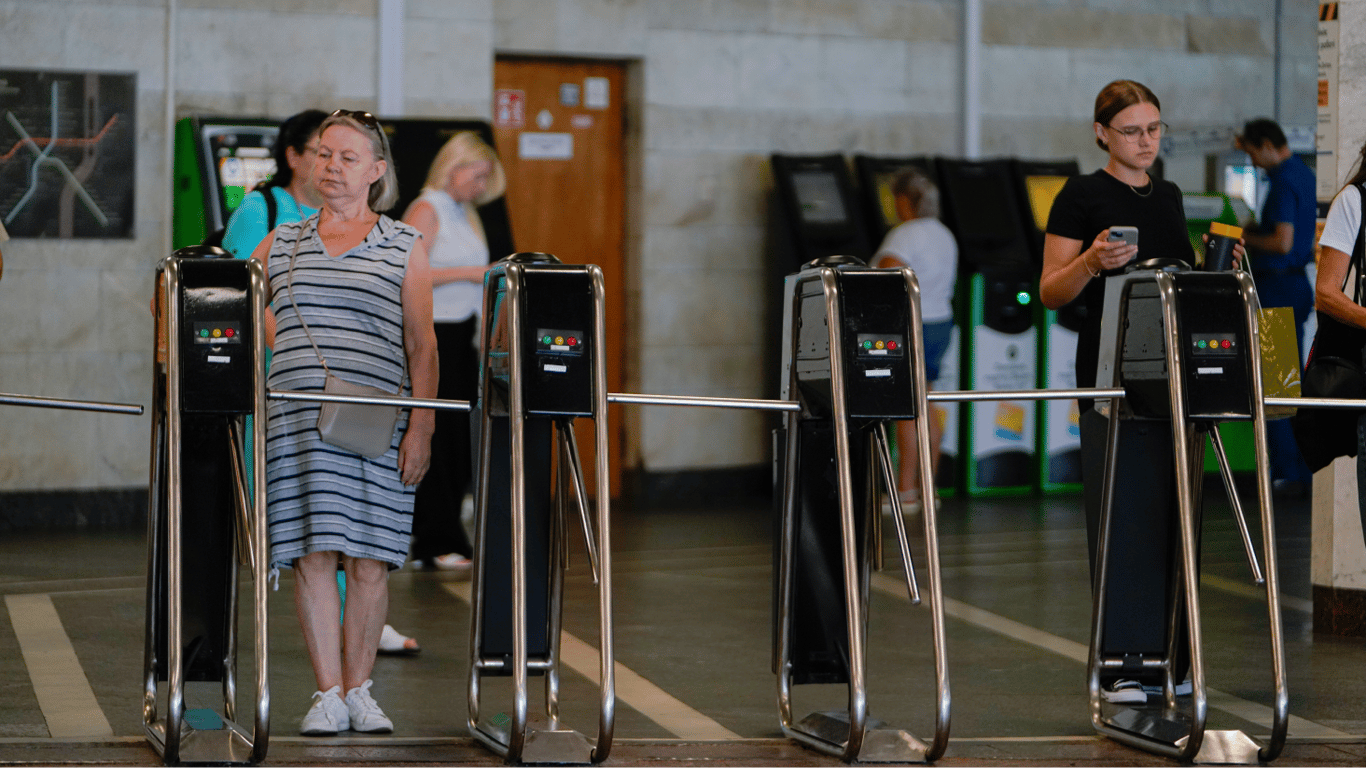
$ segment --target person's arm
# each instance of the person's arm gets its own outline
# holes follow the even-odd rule
[[[439,231],[439,223],[433,207],[428,201],[418,200],[413,203],[405,213],[402,220],[418,229],[422,233],[425,243],[434,243]],[[461,281],[481,284],[488,266],[434,267],[429,267],[432,285],[440,285]]]
[[[417,398],[436,398],[439,378],[437,343],[433,323],[433,301],[430,268],[426,248],[421,239],[417,239],[409,256],[402,287],[404,345],[413,396]],[[399,447],[399,467],[403,484],[416,487],[430,467],[431,438],[435,425],[435,413],[432,409],[414,408],[410,414],[408,425]]]
[[[1056,310],[1079,296],[1090,281],[1106,270],[1119,268],[1130,261],[1138,252],[1137,245],[1106,241],[1110,230],[1106,229],[1099,233],[1091,246],[1083,250],[1083,241],[1049,233],[1045,235],[1044,260],[1040,284],[1040,297],[1047,308]]]
[[[1330,246],[1322,246],[1318,265],[1315,292],[1315,308],[1344,323],[1360,328],[1366,329],[1366,309],[1353,302],[1343,291],[1341,287],[1346,279],[1350,264],[1350,255]]]
[[[1257,251],[1277,255],[1286,255],[1291,252],[1294,242],[1294,224],[1289,222],[1277,222],[1271,232],[1264,233],[1256,232],[1245,232],[1243,238],[1245,245]]]

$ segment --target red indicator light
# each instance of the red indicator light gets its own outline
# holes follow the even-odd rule
[[[576,337],[568,337],[567,342],[568,346],[577,346],[577,341]]]
[[[1223,340],[1221,346],[1225,349],[1229,349],[1232,345],[1232,341],[1225,339],[1227,340]]]
[[[235,329],[229,328],[225,330],[225,335],[229,338],[235,337]]]
[[[898,343],[895,341],[887,341],[887,349],[892,350],[896,350],[898,347]]]

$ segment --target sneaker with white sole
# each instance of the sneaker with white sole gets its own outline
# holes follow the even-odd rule
[[[347,705],[341,699],[341,687],[337,685],[326,691],[318,691],[313,694],[314,703],[301,722],[300,733],[307,736],[333,736],[350,728],[350,718]]]
[[[393,722],[386,716],[369,693],[373,680],[368,680],[359,687],[354,688],[347,692],[345,703],[349,713],[351,730],[363,733],[393,733]]]
[[[1121,704],[1146,703],[1147,696],[1141,683],[1135,680],[1122,679],[1113,681],[1107,686],[1103,686],[1101,691],[1103,699],[1110,703]]]

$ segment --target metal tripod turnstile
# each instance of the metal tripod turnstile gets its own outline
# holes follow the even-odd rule
[[[781,726],[788,737],[849,762],[932,762],[944,753],[949,736],[950,704],[929,435],[918,282],[910,269],[870,269],[848,256],[815,260],[787,279],[784,304],[783,396],[800,404],[800,411],[788,413],[775,455],[781,504],[775,588],[775,665]],[[935,733],[928,745],[905,731],[887,727],[869,716],[865,659],[870,570],[880,550],[881,496],[889,497],[911,602],[921,602],[886,436],[888,421],[916,418],[926,554],[925,568],[935,666]],[[847,684],[849,705],[845,711],[819,712],[795,722],[792,713],[792,686],[809,683]]]
[[[472,631],[469,682],[469,728],[476,738],[511,763],[589,764],[606,760],[612,743],[615,707],[612,631],[606,372],[604,354],[605,323],[602,274],[598,266],[566,266],[550,255],[523,253],[499,261],[485,275],[480,388],[471,416],[477,449],[475,472],[476,537],[472,587]],[[560,646],[565,571],[569,565],[570,517],[576,510],[580,519],[599,595],[600,699],[597,741],[561,725],[559,712]],[[572,423],[581,416],[593,419],[596,456],[596,529],[588,514],[589,505]],[[485,714],[481,701],[481,684],[487,676],[511,676],[514,697],[511,713]],[[544,712],[529,712],[529,679],[532,674],[545,676]]]
[[[1151,268],[1111,277],[1107,283],[1098,385],[1122,384],[1127,396],[1108,400],[1109,419],[1096,576],[1089,678],[1092,723],[1099,732],[1123,743],[1186,762],[1251,764],[1275,759],[1284,745],[1288,720],[1288,698],[1280,613],[1274,522],[1266,444],[1266,414],[1262,386],[1257,296],[1250,277],[1241,272],[1203,273]],[[1273,721],[1269,740],[1263,745],[1240,731],[1206,730],[1207,692],[1202,648],[1197,555],[1204,439],[1209,434],[1242,536],[1256,583],[1265,584],[1274,686]],[[1166,648],[1153,653],[1122,653],[1105,629],[1110,612],[1125,607],[1110,604],[1110,549],[1118,472],[1145,471],[1146,466],[1119,466],[1120,422],[1143,419],[1171,421],[1179,533],[1172,545],[1170,565],[1175,596],[1165,625]],[[1230,420],[1253,421],[1264,563],[1263,575],[1215,425]],[[1165,679],[1160,703],[1112,706],[1102,700],[1100,675],[1159,671]],[[1175,663],[1183,618],[1188,636],[1191,696],[1176,696]]]
[[[158,353],[155,367],[150,486],[143,717],[147,738],[167,764],[257,764],[265,758],[269,731],[269,699],[267,675],[267,560],[265,505],[265,374],[262,329],[266,290],[260,263],[236,260],[219,249],[197,246],[177,251],[158,265]],[[238,583],[240,562],[248,567],[253,577],[254,699],[251,728],[237,722]],[[246,415],[253,415],[251,456],[244,456]]]

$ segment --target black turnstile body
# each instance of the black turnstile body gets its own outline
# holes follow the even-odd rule
[[[495,264],[485,275],[479,396],[472,408],[476,521],[468,724],[472,735],[512,763],[584,764],[602,762],[610,752],[614,722],[615,693],[612,649],[604,309],[602,276],[599,268],[565,265],[547,254],[516,254]],[[599,589],[601,707],[596,743],[559,723],[559,645],[570,514],[577,510]],[[596,461],[596,532],[592,522],[572,422],[581,416],[594,419]],[[514,699],[511,713],[482,713],[481,682],[487,676],[512,676]],[[528,676],[545,677],[545,711],[529,712]]]
[[[264,489],[246,478],[264,478],[264,344],[260,332],[264,306],[264,275],[258,263],[234,260],[217,248],[191,247],[176,252],[158,268],[158,359],[154,374],[154,405],[148,542],[149,546],[145,664],[144,723],[149,739],[168,764],[256,764],[264,758],[268,739],[268,696],[265,651],[265,540]],[[237,592],[239,561],[251,567],[255,580],[256,706],[251,730],[236,723]],[[221,709],[189,707],[186,683],[212,682],[221,686]],[[244,417],[254,415],[252,456],[245,456]],[[165,711],[159,715],[160,684],[164,684]]]
[[[934,761],[943,751],[948,739],[949,697],[944,645],[934,504],[927,504],[924,513],[929,598],[936,665],[936,734],[928,746],[905,731],[885,727],[868,717],[864,635],[873,562],[880,549],[882,496],[888,491],[901,550],[904,576],[913,603],[920,598],[891,464],[886,432],[888,421],[910,419],[927,412],[923,353],[920,347],[919,287],[910,269],[871,269],[848,257],[817,260],[787,279],[783,352],[784,398],[800,403],[800,412],[790,413],[775,439],[775,499],[779,505],[774,606],[774,666],[778,679],[780,720],[785,733],[799,742],[850,761],[873,762]],[[815,713],[798,722],[792,718],[792,686],[813,683],[842,683],[849,687],[849,710]],[[916,433],[921,448],[922,492],[927,500],[935,498],[928,462],[928,428],[919,418]]]
[[[1202,273],[1162,262],[1107,279],[1098,386],[1123,386],[1126,397],[1097,403],[1108,420],[1093,589],[1095,602],[1089,672],[1092,722],[1097,731],[1125,743],[1187,762],[1253,764],[1275,758],[1285,742],[1288,712],[1274,527],[1265,444],[1257,296],[1246,273]],[[1212,441],[1256,582],[1265,584],[1275,695],[1270,737],[1263,745],[1239,731],[1206,731],[1207,699],[1201,638],[1198,549],[1205,437]],[[1253,420],[1265,573],[1263,577],[1216,428],[1219,421]],[[1156,675],[1163,679],[1161,702],[1111,706],[1101,696],[1102,673],[1112,677]],[[1177,694],[1179,669],[1189,657],[1190,698]],[[1136,550],[1147,554],[1139,561],[1127,556]]]

